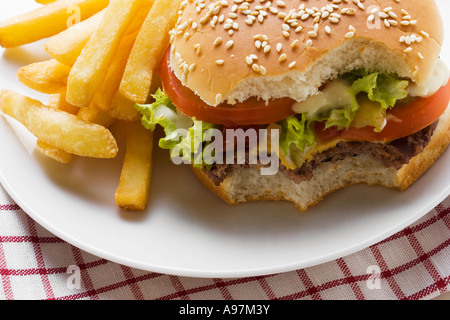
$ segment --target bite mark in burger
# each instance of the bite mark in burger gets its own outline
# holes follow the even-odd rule
[[[154,96],[154,104],[136,106],[142,114],[142,124],[152,131],[159,123],[167,135],[160,140],[160,147],[171,150],[184,139],[173,141],[173,135],[177,128],[191,129],[195,120],[203,122],[203,129],[245,128],[256,125],[260,128],[279,129],[280,136],[278,153],[281,169],[275,176],[259,175],[260,163],[193,165],[194,173],[208,188],[230,204],[259,200],[290,200],[301,210],[305,210],[335,190],[355,184],[379,185],[403,191],[416,181],[442,154],[450,142],[450,95],[449,70],[439,57],[443,40],[443,22],[434,0],[332,1],[323,0],[305,1],[240,1],[224,1],[192,0],[183,2],[178,22],[171,34],[171,44],[159,70],[163,86]]]

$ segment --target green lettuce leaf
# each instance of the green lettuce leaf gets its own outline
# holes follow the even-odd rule
[[[189,163],[198,168],[202,169],[205,165],[203,157],[203,146],[205,143],[206,138],[205,134],[207,130],[215,128],[213,124],[201,121],[194,121],[193,126],[188,129],[188,133],[179,142],[176,147],[177,148],[176,155],[172,152],[172,156],[180,156],[185,163]]]
[[[311,127],[313,120],[308,120],[306,112],[300,116],[291,116],[284,120],[280,123],[282,127],[280,138],[280,148],[284,155],[290,156],[294,152],[299,152],[303,153],[305,149],[309,146],[313,146],[315,142],[314,135],[313,131]]]
[[[171,150],[171,157],[180,156],[184,162],[193,164],[198,167],[203,167],[202,160],[201,147],[205,139],[204,135],[205,131],[214,127],[214,125],[209,123],[195,120],[179,112],[170,99],[160,88],[153,96],[154,100],[153,104],[136,104],[135,107],[142,115],[141,120],[142,125],[149,130],[154,131],[157,125],[161,126],[164,130],[165,136],[159,140],[159,148]],[[202,132],[202,137],[195,137],[196,132]]]
[[[400,80],[396,77],[385,73],[373,73],[357,78],[357,76],[362,74],[361,70],[359,73],[353,75],[356,79],[352,84],[352,90],[355,96],[362,92],[367,93],[369,100],[380,103],[384,110],[394,107],[397,101],[406,98],[408,94],[407,88],[409,84],[409,82],[405,80]]]
[[[338,109],[332,109],[328,114],[323,114],[318,118],[314,120],[321,121],[326,120],[326,124],[325,128],[327,129],[334,126],[340,130],[348,128],[354,120],[356,112],[358,111],[360,107],[357,101],[356,96],[350,88],[350,91],[353,95],[351,103],[346,105],[342,108]]]

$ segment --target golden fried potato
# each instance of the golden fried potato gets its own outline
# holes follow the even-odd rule
[[[59,0],[46,5],[33,11],[14,17],[0,23],[0,45],[6,48],[15,47],[30,43],[58,34],[69,27],[68,22],[72,14],[68,9],[75,6],[79,9],[81,22],[108,6],[109,0]]]
[[[63,164],[66,164],[72,161],[73,155],[59,148],[55,147],[40,140],[37,140],[36,147],[41,153],[50,158],[54,159],[54,160]]]
[[[17,73],[17,77],[23,84],[32,89],[42,93],[51,94],[60,92],[67,87],[67,81],[71,68],[53,59],[45,61],[34,63],[19,69]]]
[[[79,107],[88,107],[91,103],[93,98],[104,81],[120,42],[127,29],[138,12],[147,5],[147,0],[111,0],[110,4],[105,10],[101,24],[90,38],[82,52],[73,66],[68,79],[67,98],[68,102]]]
[[[119,185],[117,189],[115,197],[117,206],[124,210],[142,211],[147,207],[148,203],[151,182],[152,170],[153,137],[153,133],[142,126],[137,122],[128,122],[124,124],[126,132],[126,151]]]
[[[114,158],[118,152],[117,144],[113,136],[108,129],[102,126],[82,120],[73,115],[42,104],[41,102],[8,90],[0,90],[0,109],[6,114],[16,119],[41,141],[70,153],[81,156],[99,158]]]
[[[52,37],[45,43],[45,50],[49,55],[58,61],[68,66],[73,66],[92,35],[97,29],[103,18],[104,11],[100,11],[100,12],[82,22],[79,23]]]
[[[126,67],[120,88],[120,93],[129,100],[138,103],[145,103],[150,93],[153,75],[169,44],[170,39],[169,32],[175,25],[178,17],[178,11],[182,0],[156,0],[145,21],[140,31],[135,43]]]

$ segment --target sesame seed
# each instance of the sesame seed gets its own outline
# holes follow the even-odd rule
[[[287,56],[284,52],[279,58],[279,62],[283,62],[287,60]]]
[[[345,34],[345,38],[348,39],[353,38],[355,34],[354,32],[349,32]]]
[[[218,61],[217,59],[215,63],[218,65],[224,65],[224,60],[220,59]]]
[[[399,17],[392,11],[390,11],[388,12],[389,16],[390,16],[395,19],[395,18]]]
[[[280,53],[281,52],[283,47],[281,43],[278,43],[276,47],[277,52]]]
[[[425,36],[426,38],[430,38],[430,36],[427,32],[423,31],[421,31],[421,34]]]
[[[214,48],[215,47],[219,46],[222,42],[222,38],[220,37],[218,37],[218,39],[217,37],[213,43]]]
[[[333,18],[329,18],[329,21],[332,23],[336,24],[340,22],[340,20],[336,18],[332,17]]]
[[[220,93],[216,95],[216,104],[218,104],[222,102],[222,96]]]
[[[265,67],[261,66],[260,67],[260,72],[262,75],[266,75],[267,73],[267,71]]]
[[[389,21],[389,24],[393,26],[397,26],[398,24],[399,23],[395,20],[391,19],[387,20]]]
[[[234,45],[234,41],[233,40],[229,40],[226,44],[225,46],[228,50],[229,49]]]

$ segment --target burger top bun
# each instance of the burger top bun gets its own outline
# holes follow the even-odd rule
[[[361,68],[398,74],[419,84],[425,83],[431,75],[439,56],[443,39],[443,25],[441,16],[434,0],[279,0],[227,0],[186,0],[182,6],[180,17],[175,28],[171,33],[171,68],[184,85],[192,90],[208,104],[214,107],[225,102],[233,104],[255,96],[265,100],[286,97],[301,101],[318,92],[321,85],[343,73]]]

